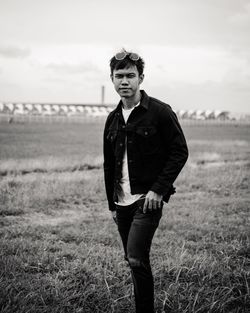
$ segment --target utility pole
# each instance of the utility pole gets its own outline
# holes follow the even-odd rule
[[[105,102],[105,87],[103,84],[101,87],[101,104],[103,105]]]

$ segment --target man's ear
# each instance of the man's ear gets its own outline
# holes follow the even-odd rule
[[[139,77],[139,83],[141,84],[143,82],[144,78],[144,74],[141,74]]]
[[[110,74],[110,78],[113,83],[113,74]]]

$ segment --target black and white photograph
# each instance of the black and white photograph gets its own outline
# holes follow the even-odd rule
[[[250,0],[126,0],[0,0],[0,313],[250,313]]]

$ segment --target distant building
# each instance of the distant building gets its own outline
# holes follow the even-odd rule
[[[230,112],[226,111],[222,111],[216,110],[215,111],[209,110],[180,110],[176,112],[178,117],[181,119],[185,119],[202,120],[209,120],[213,119],[220,120],[229,120],[230,118]]]
[[[115,107],[115,105],[95,104],[97,105],[85,104],[55,104],[43,103],[24,103],[0,102],[0,113],[11,115],[29,115],[52,116],[75,116],[98,117],[104,117],[108,115]],[[234,120],[243,119],[242,115],[236,117],[227,111],[215,110],[180,110],[176,112],[179,119],[204,120],[218,120],[222,121],[229,120]]]

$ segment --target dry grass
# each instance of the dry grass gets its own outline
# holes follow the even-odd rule
[[[77,157],[55,157],[51,156],[38,159],[25,159],[21,160],[11,159],[3,160],[0,165],[0,176],[13,175],[22,175],[32,173],[40,173],[63,172],[71,172],[92,169],[101,168],[103,161],[102,157],[98,156],[94,157],[90,155],[87,155],[81,158]]]
[[[97,153],[90,157],[81,157],[76,154],[36,157],[34,151],[25,158],[21,157],[11,159],[2,157],[1,170],[6,169],[6,173],[0,179],[0,312],[11,313],[15,312],[26,313],[103,312],[132,313],[134,306],[132,287],[129,270],[123,259],[121,244],[115,225],[109,215],[104,190],[101,166],[101,155]],[[250,306],[249,281],[250,259],[249,232],[250,146],[246,138],[215,140],[197,138],[197,133],[191,133],[189,128],[188,133],[190,152],[189,162],[176,182],[177,192],[172,198],[169,204],[165,205],[162,220],[154,238],[151,259],[155,280],[156,297],[155,301],[157,312],[193,313],[222,312],[249,312]],[[95,165],[93,170],[80,168],[84,164]],[[101,148],[97,140],[97,152]],[[54,162],[47,162],[51,157]]]

